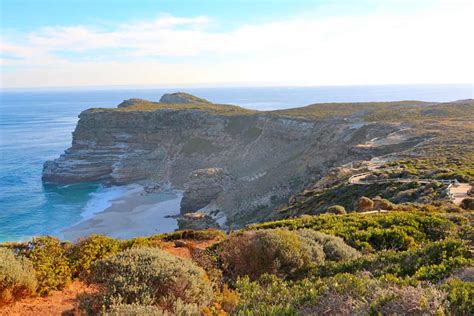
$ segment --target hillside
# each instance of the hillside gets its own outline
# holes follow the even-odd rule
[[[391,164],[402,164],[411,173],[437,172],[434,178],[456,178],[465,182],[473,178],[473,149],[471,137],[473,131],[474,101],[468,100],[445,103],[430,103],[415,101],[376,103],[352,103],[316,104],[300,108],[276,111],[254,111],[231,105],[216,104],[184,93],[164,95],[161,102],[133,99],[122,102],[118,108],[95,108],[83,112],[73,134],[72,146],[60,158],[44,163],[43,181],[54,183],[101,182],[109,184],[139,183],[152,187],[169,187],[185,191],[181,210],[182,214],[199,211],[209,216],[206,226],[223,227],[240,227],[245,224],[273,218],[273,210],[287,206],[289,199],[332,173],[336,169],[354,163],[362,163],[378,157]],[[419,199],[399,199],[393,202],[415,202]],[[169,103],[180,100],[187,103]]]
[[[123,240],[94,235],[73,244],[50,237],[37,237],[28,242],[0,244],[0,313],[30,315],[69,313],[92,315],[319,315],[363,315],[376,314],[419,315],[471,315],[474,310],[474,260],[472,256],[472,212],[449,213],[440,209],[413,208],[409,210],[370,214],[361,214],[305,216],[299,218],[256,224],[230,234],[214,230],[188,231]]]
[[[363,104],[323,104],[282,111],[258,112],[193,98],[187,103],[179,104],[131,99],[116,109],[93,109],[82,112],[71,146],[60,159],[45,164],[44,179],[55,183],[90,181],[120,184],[132,182],[154,184],[168,182],[174,187],[184,189],[180,226],[232,226],[230,233],[219,230],[186,230],[125,240],[93,235],[71,243],[51,237],[38,237],[26,242],[0,244],[0,312],[27,314],[32,310],[36,314],[56,312],[92,315],[454,315],[470,315],[474,312],[473,201],[469,192],[474,177],[472,101],[433,104],[413,101]],[[184,93],[164,98],[188,98]]]

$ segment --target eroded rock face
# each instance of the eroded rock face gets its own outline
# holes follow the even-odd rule
[[[215,212],[217,218],[237,227],[244,224],[264,219],[276,208],[285,205],[290,197],[326,174],[330,169],[352,161],[369,159],[374,155],[372,147],[359,149],[357,145],[396,131],[400,127],[393,124],[354,124],[347,120],[334,118],[330,119],[310,120],[278,116],[266,112],[225,114],[193,109],[159,109],[147,111],[135,110],[122,111],[118,109],[92,109],[82,112],[73,136],[72,146],[56,160],[44,163],[43,181],[61,184],[94,181],[112,184],[127,184],[139,181],[169,185],[174,188],[186,191],[182,206],[182,213],[196,211],[205,206],[207,214]]]
[[[226,176],[222,168],[208,168],[197,170],[191,173],[189,180],[185,185],[185,189],[181,203],[181,214],[195,212],[206,206],[211,202],[216,199],[219,194],[224,190],[224,187],[228,181],[228,176]]]

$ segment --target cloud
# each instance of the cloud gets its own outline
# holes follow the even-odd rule
[[[462,5],[442,5],[427,10],[401,15],[383,11],[369,15],[318,18],[309,16],[256,24],[245,24],[231,30],[219,31],[217,22],[202,16],[187,18],[164,15],[150,21],[128,22],[111,27],[82,25],[67,27],[45,27],[21,36],[4,36],[1,41],[2,62],[1,67],[5,70],[2,79],[2,86],[29,86],[139,84],[230,83],[331,84],[431,83],[472,82],[474,48],[470,35],[472,27],[470,4],[466,2]]]

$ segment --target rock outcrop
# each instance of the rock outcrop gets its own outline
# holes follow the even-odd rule
[[[209,204],[217,198],[219,194],[223,191],[225,186],[228,181],[228,177],[222,168],[208,168],[197,170],[191,173],[189,180],[185,185],[185,189],[181,203],[181,214],[195,212]]]
[[[149,101],[142,99],[137,98],[133,98],[131,99],[125,100],[118,105],[117,107],[120,108],[125,108],[137,105],[138,104],[148,103]]]
[[[177,219],[179,230],[200,230],[212,228],[221,228],[212,216],[199,212],[195,212],[193,213],[187,213],[181,216]]]
[[[193,95],[182,92],[176,92],[178,93],[165,94],[161,97],[159,102],[161,103],[182,104],[187,104],[192,103],[196,104],[205,103],[210,103],[208,100],[194,96]]]
[[[166,106],[143,100],[124,101],[119,109],[92,109],[82,112],[73,136],[72,146],[56,160],[44,163],[43,181],[61,184],[96,181],[112,184],[126,184],[141,181],[168,185],[185,191],[182,206],[182,213],[192,212],[202,209],[207,214],[211,214],[223,224],[238,226],[266,218],[272,210],[287,203],[290,196],[322,177],[332,168],[352,161],[369,159],[375,154],[372,147],[362,148],[356,147],[376,137],[383,137],[402,128],[396,123],[370,123],[359,119],[333,116],[313,119],[307,119],[299,114],[292,116],[290,110],[283,112],[257,112],[232,106],[203,103],[192,107]],[[164,95],[160,102],[187,102],[195,97],[185,97],[181,94]],[[143,102],[143,107],[127,106]],[[390,152],[390,146],[382,146],[385,152]]]

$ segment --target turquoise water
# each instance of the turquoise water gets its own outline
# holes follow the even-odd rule
[[[58,235],[60,229],[71,225],[107,207],[108,201],[122,194],[123,190],[117,187],[106,188],[94,183],[63,186],[42,185],[41,172],[44,161],[58,157],[71,144],[71,133],[76,125],[78,113],[90,107],[114,107],[123,100],[134,97],[156,100],[165,92],[186,91],[215,102],[236,104],[246,107],[263,110],[300,106],[318,102],[349,102],[405,100],[448,101],[460,99],[473,98],[473,85],[447,85],[443,86],[419,85],[417,86],[365,86],[343,87],[322,87],[208,88],[156,89],[136,89],[81,91],[0,91],[0,241],[25,239],[35,235],[46,234]]]

